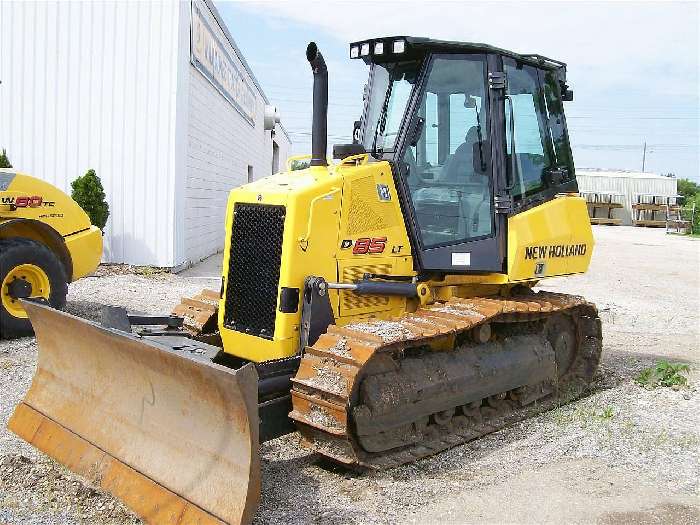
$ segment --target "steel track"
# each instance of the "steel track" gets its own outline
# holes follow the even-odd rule
[[[507,425],[578,397],[590,383],[599,361],[602,347],[601,325],[595,306],[576,296],[542,292],[516,297],[490,297],[452,300],[422,308],[395,321],[370,321],[341,327],[331,326],[315,345],[307,349],[293,383],[292,396],[294,410],[290,413],[308,446],[330,459],[357,468],[387,468],[426,457],[500,429]],[[449,354],[456,363],[482,345],[490,345],[496,350],[506,343],[515,348],[540,341],[542,348],[532,350],[537,355],[556,354],[555,372],[546,378],[532,376],[536,381],[474,399],[462,391],[468,371],[426,367],[425,385],[438,384],[445,393],[445,406],[436,406],[429,397],[409,389],[415,383],[416,363],[434,361],[436,352]],[[402,423],[382,426],[393,414],[372,418],[364,402],[375,398],[393,407]],[[400,381],[404,368],[413,368],[412,380]],[[396,390],[386,387],[387,377],[398,378]],[[357,434],[360,427],[364,435]]]

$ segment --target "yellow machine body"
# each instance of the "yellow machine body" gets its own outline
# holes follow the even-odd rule
[[[74,200],[51,184],[31,176],[10,170],[0,170],[0,239],[16,237],[31,239],[42,243],[55,253],[66,269],[66,275],[69,281],[74,281],[93,272],[99,264],[102,256],[102,232],[96,227],[91,225],[89,217]]]
[[[225,319],[231,234],[235,224],[234,208],[237,203],[254,203],[286,206],[279,286],[302,289],[308,275],[323,277],[326,281],[350,284],[362,278],[365,273],[398,276],[415,276],[411,247],[390,165],[387,161],[368,162],[368,156],[357,156],[328,167],[315,167],[273,175],[233,190],[228,200],[223,269],[223,293],[218,312],[224,351],[238,357],[258,362],[287,357],[296,354],[299,345],[301,312],[283,313],[277,309],[274,337],[267,339],[233,330],[226,326]],[[589,265],[594,241],[584,200],[577,196],[565,194],[508,219],[506,267],[504,273],[454,274],[422,283],[429,291],[422,301],[447,300],[451,297],[498,294],[518,284],[531,286],[543,278],[585,272]],[[336,324],[341,326],[364,318],[391,319],[416,310],[421,304],[420,300],[401,297],[361,295],[349,290],[329,290],[329,297]],[[386,185],[393,198],[381,201],[376,190],[378,184]],[[364,254],[355,249],[359,241],[373,243]]]

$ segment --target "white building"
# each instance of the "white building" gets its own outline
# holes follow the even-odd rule
[[[614,202],[619,202],[624,206],[614,213],[621,219],[623,225],[633,225],[633,212],[632,205],[639,200],[643,202],[652,202],[652,198],[676,199],[677,195],[677,179],[647,172],[638,172],[622,170],[576,169],[576,176],[580,192],[586,194],[611,195]]]
[[[208,0],[182,2],[0,2],[0,149],[5,147],[15,168],[50,182],[69,193],[71,181],[92,167],[102,179],[110,207],[110,218],[105,231],[105,261],[181,268],[197,261],[223,248],[225,204],[230,188],[269,174],[284,164],[291,144],[285,129],[273,118],[264,119],[269,102],[213,4]]]

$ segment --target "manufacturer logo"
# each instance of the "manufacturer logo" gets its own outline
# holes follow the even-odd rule
[[[546,263],[543,261],[538,261],[535,266],[534,276],[541,277],[546,273]]]
[[[391,194],[388,186],[384,184],[377,184],[377,190],[378,196],[380,201],[391,201]]]
[[[525,254],[524,259],[529,260],[549,258],[562,258],[576,256],[582,256],[586,254],[587,250],[587,246],[584,242],[579,244],[561,245],[553,245],[533,246],[525,247]]]

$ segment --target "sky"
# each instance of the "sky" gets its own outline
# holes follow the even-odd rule
[[[536,53],[567,62],[568,83],[574,92],[574,101],[565,103],[570,139],[577,168],[609,168],[642,171],[644,143],[647,142],[645,172],[673,173],[678,177],[700,181],[700,19],[698,2],[523,2],[351,1],[299,2],[215,2],[220,13],[271,103],[276,105],[293,142],[292,154],[310,153],[312,75],[304,53],[309,40],[317,42],[329,68],[329,144],[350,142],[353,122],[361,117],[363,87],[367,76],[367,66],[360,60],[349,60],[349,42],[380,36],[407,35],[471,42],[481,42],[523,53]]]

